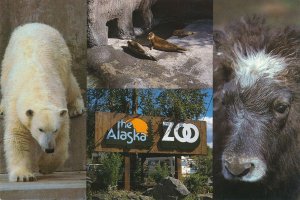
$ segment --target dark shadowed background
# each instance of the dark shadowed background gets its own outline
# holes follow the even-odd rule
[[[300,11],[299,13],[300,1],[298,0],[253,0],[249,1],[245,0],[232,0],[228,1],[220,0],[213,0],[213,7],[214,11],[213,14],[214,24],[214,28],[218,28],[224,26],[228,22],[235,19],[239,18],[242,16],[256,14],[265,16],[267,18],[267,22],[273,26],[280,26],[285,25],[300,26]]]

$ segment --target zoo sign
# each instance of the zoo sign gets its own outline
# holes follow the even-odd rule
[[[195,124],[191,123],[186,123],[178,122],[180,123],[168,122],[165,121],[162,123],[163,127],[163,133],[164,133],[158,143],[158,147],[163,150],[171,150],[176,149],[182,151],[192,151],[198,147],[202,139],[200,136],[200,128],[198,128]]]
[[[152,144],[151,138],[148,135],[148,124],[144,121],[142,119],[136,118],[131,118],[133,119],[126,120],[122,119],[117,122],[113,127],[111,127],[106,135],[105,139],[105,143],[106,145],[115,146],[126,148],[146,148],[151,146]]]
[[[188,120],[183,122],[171,120],[166,118],[145,116],[131,115],[131,116],[121,113],[112,113],[96,112],[95,117],[95,133],[96,151],[107,152],[119,152],[138,153],[161,154],[168,154],[195,155],[206,154],[207,149],[206,140],[206,123],[203,121],[194,121]]]
[[[174,123],[172,122],[163,122],[163,126],[167,126],[168,127],[162,139],[162,141],[168,141],[173,142],[175,139],[176,137],[176,140],[182,143],[195,143],[199,138],[199,132],[198,128],[194,125],[193,124],[179,123],[175,126],[174,131],[174,137],[172,137],[170,136],[172,128],[174,125]],[[181,136],[179,133],[179,129],[182,128],[181,132]],[[194,135],[192,137],[192,131],[194,131]]]

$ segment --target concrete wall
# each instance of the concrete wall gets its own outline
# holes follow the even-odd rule
[[[0,20],[0,58],[1,62],[2,60],[6,45],[7,45],[10,29],[9,21],[9,17],[7,12],[8,8],[8,0],[1,0],[0,3],[0,11],[1,15]]]
[[[66,41],[69,48],[72,54],[73,60],[73,70],[81,86],[85,88],[86,82],[86,22],[87,17],[86,13],[87,11],[86,0],[35,0],[25,1],[17,0],[19,1],[0,0],[0,11],[1,15],[0,22],[0,59],[2,60],[5,48],[6,48],[11,32],[19,25],[31,22],[38,22],[45,23],[55,28],[60,31]]]
[[[2,62],[3,55],[9,39],[11,32],[19,25],[31,22],[39,22],[47,24],[59,30],[63,36],[71,52],[73,61],[73,71],[84,93],[86,86],[86,31],[87,11],[86,0],[18,0],[14,1],[8,0],[0,0],[0,11],[1,15],[0,20],[0,59]],[[70,152],[71,156],[62,170],[66,171],[79,170],[83,170],[85,165],[86,129],[86,116],[80,116],[82,117],[72,119],[70,135],[71,133],[71,143]],[[0,173],[3,173],[5,169],[3,151],[3,135],[2,120],[0,120]]]

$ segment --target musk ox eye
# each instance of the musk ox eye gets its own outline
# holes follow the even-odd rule
[[[44,130],[40,128],[39,129],[40,132],[44,132]]]
[[[221,103],[224,107],[225,106],[225,102],[223,98],[221,99]]]
[[[283,114],[288,111],[289,105],[280,103],[276,104],[274,108],[276,112]]]
[[[228,102],[226,101],[225,97],[222,97],[221,99],[221,103],[223,106],[227,106]]]

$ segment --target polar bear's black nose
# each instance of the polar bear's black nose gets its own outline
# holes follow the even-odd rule
[[[45,152],[48,153],[53,153],[54,151],[54,149],[45,149]]]

